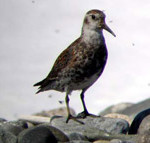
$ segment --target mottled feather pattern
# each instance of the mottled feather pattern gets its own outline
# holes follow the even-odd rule
[[[92,10],[88,12],[87,12],[84,19],[81,34],[81,36],[76,40],[66,49],[60,54],[54,64],[52,69],[46,78],[40,82],[39,82],[34,86],[39,86],[39,89],[37,93],[48,90],[54,90],[62,92],[66,92],[66,102],[68,114],[67,123],[69,119],[73,118],[71,114],[70,115],[69,103],[69,99],[68,95],[74,90],[82,90],[81,94],[80,94],[84,110],[83,113],[84,113],[83,117],[90,115],[88,112],[84,102],[84,94],[87,89],[99,78],[103,71],[106,63],[107,61],[107,57],[108,55],[104,37],[103,34],[103,29],[108,30],[106,31],[110,32],[114,37],[115,35],[111,29],[106,25],[105,20],[105,15],[102,11],[98,10]]]

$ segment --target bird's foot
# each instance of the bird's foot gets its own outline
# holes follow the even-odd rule
[[[88,116],[97,118],[95,117],[101,117],[90,113],[88,111],[84,111],[80,113],[77,115],[77,118],[86,118]]]
[[[66,123],[68,123],[70,119],[71,119],[81,124],[85,124],[83,122],[78,120],[78,118],[73,116],[70,114],[69,114],[66,120]]]

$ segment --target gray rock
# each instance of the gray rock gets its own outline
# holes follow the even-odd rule
[[[150,143],[150,135],[139,135],[137,138],[137,139],[136,143]]]
[[[21,121],[28,122],[26,123],[31,123],[33,125],[37,125],[45,123],[50,123],[50,118],[49,117],[35,116],[31,115],[33,116],[29,115],[27,116],[22,116],[18,119]]]
[[[51,120],[51,125],[59,129],[63,132],[69,136],[70,134],[74,133],[78,133],[88,138],[88,140],[94,140],[101,139],[101,137],[106,137],[110,135],[106,133],[116,134],[123,133],[127,133],[129,126],[127,121],[120,119],[116,119],[100,117],[88,117],[84,119],[77,119],[80,121],[84,123],[85,124],[82,124],[76,121],[72,120],[70,120],[66,125],[66,118],[62,117],[58,117],[60,118],[53,118],[52,122]]]
[[[19,134],[18,139],[18,143],[57,143],[58,141],[61,142],[66,142],[70,140],[67,137],[67,136],[57,129],[48,125],[44,124],[45,125],[41,125],[30,128],[23,131]]]
[[[73,140],[65,143],[90,143],[92,142],[80,140]]]
[[[57,141],[55,137],[49,129],[45,127],[32,127],[34,128],[30,128],[23,131],[19,134],[18,139],[18,143],[57,143]]]
[[[111,143],[137,143],[134,141],[123,141],[119,139],[114,139],[109,142]]]
[[[150,130],[150,126],[148,122],[149,120],[147,120],[147,117],[144,121],[143,120],[144,118],[149,115],[150,115],[150,108],[147,109],[143,111],[138,114],[137,115],[134,119],[129,129],[128,135],[129,134],[137,134],[139,127],[141,123],[143,121],[143,125],[141,125],[140,131],[141,129],[140,133],[147,131],[145,130],[149,131],[150,133],[149,128]],[[144,127],[145,125],[146,124],[149,126]],[[146,131],[141,131],[144,130]],[[149,119],[149,116],[148,118]]]
[[[147,99],[145,100],[133,105],[132,106],[127,108],[121,112],[119,113],[127,115],[133,119],[134,119],[135,116],[140,112],[144,110],[149,108],[150,99]]]
[[[36,126],[39,127],[45,127],[49,129],[55,137],[57,141],[64,142],[70,141],[69,140],[69,139],[63,132],[56,128],[52,126],[49,125],[51,124],[43,124]]]
[[[38,113],[33,114],[37,116],[47,117],[51,117],[56,115],[59,116],[57,115],[62,116],[67,116],[68,112],[67,114],[67,110],[66,107],[62,107],[64,108],[59,108],[51,110],[46,111],[42,111]],[[71,108],[70,107],[70,111],[72,115],[76,115],[75,110]]]
[[[0,118],[0,124],[2,122],[6,122],[7,120],[3,118]]]
[[[142,134],[145,135],[143,134],[150,135],[150,115],[149,115],[143,119],[140,125],[138,130],[138,134]]]
[[[94,142],[92,143],[110,143],[110,141],[102,140],[98,140]]]
[[[115,118],[116,119],[117,118],[125,120],[126,120],[130,125],[132,121],[131,120],[127,115],[125,115],[117,113],[109,113],[111,114],[107,114],[103,117]]]
[[[7,131],[0,128],[0,143],[17,143],[17,137],[11,133]]]
[[[78,133],[72,133],[69,135],[69,139],[70,141],[75,140],[81,140],[88,141],[88,139],[84,136]]]
[[[10,132],[15,135],[17,136],[20,132],[27,128],[27,124],[25,122],[21,121],[12,121],[8,122],[1,122],[0,125],[0,129],[2,129],[6,131]]]
[[[92,143],[138,143],[136,142],[137,136],[135,135],[128,135],[120,134],[118,135],[110,135],[106,138],[104,138],[100,140],[98,140]]]
[[[104,115],[110,113],[117,113],[127,115],[132,119],[134,119],[135,116],[140,112],[148,108],[149,108],[150,98],[148,99],[147,99],[136,104],[128,103],[123,103],[112,106],[107,108],[99,114],[102,115]]]
[[[107,114],[114,113],[120,113],[125,110],[125,109],[134,105],[133,103],[118,103],[120,104],[113,105],[107,108],[102,111],[101,111],[99,115],[102,115],[103,116]]]

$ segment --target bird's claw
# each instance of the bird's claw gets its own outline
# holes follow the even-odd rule
[[[77,115],[77,118],[83,118],[83,119],[87,117],[88,116],[97,118],[95,117],[101,117],[93,114],[91,114],[86,111],[84,111],[80,113]]]
[[[78,117],[75,117],[71,115],[68,115],[67,120],[66,118],[66,123],[68,123],[70,119],[71,119],[81,124],[85,124],[83,122],[78,120]]]

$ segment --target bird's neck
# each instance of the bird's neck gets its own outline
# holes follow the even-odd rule
[[[104,41],[104,38],[102,30],[95,30],[87,28],[83,28],[82,31],[81,35],[82,39],[85,43],[94,44],[100,45],[100,44],[104,43],[105,39]]]

